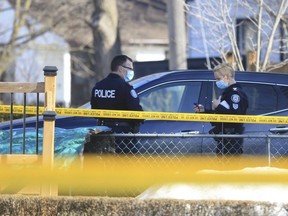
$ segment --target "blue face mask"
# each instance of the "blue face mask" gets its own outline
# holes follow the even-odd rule
[[[127,82],[131,81],[134,77],[134,71],[132,70],[128,70],[124,78],[125,81]]]
[[[228,83],[227,83],[223,80],[218,80],[220,81],[216,81],[216,86],[220,89],[224,89],[228,87]]]

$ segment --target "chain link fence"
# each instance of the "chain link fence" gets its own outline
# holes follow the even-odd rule
[[[165,170],[170,173],[170,176],[184,176],[190,173],[197,172],[229,170],[241,170],[248,167],[274,167],[287,169],[288,139],[288,135],[280,134],[257,134],[259,135],[220,134],[216,135],[212,134],[191,134],[187,133],[161,134],[151,133],[125,134],[101,133],[92,135],[93,138],[84,145],[84,159],[86,153],[93,153],[96,157],[104,159],[106,155],[112,155],[112,158],[117,158],[117,165],[113,164],[113,159],[103,160],[103,166],[111,168],[116,165],[121,170],[129,170],[133,168],[139,171],[140,176],[145,176],[145,171],[157,169],[160,171]],[[235,140],[243,140],[242,148],[243,154],[230,154],[230,152],[224,153],[217,153],[217,145],[222,142],[226,145],[235,144]],[[134,195],[138,195],[145,190],[135,183],[126,188],[119,189],[118,191],[121,196]],[[115,167],[114,172],[119,170]]]
[[[122,155],[149,156],[155,156],[179,158],[192,155],[199,156],[207,156],[213,158],[216,156],[231,156],[235,155],[248,156],[260,156],[266,158],[267,162],[266,166],[272,166],[278,163],[277,161],[285,159],[288,154],[288,135],[278,134],[255,135],[221,134],[216,135],[210,134],[142,134],[95,134],[90,137],[94,137],[85,144],[84,153],[96,153],[101,154],[110,153]],[[236,154],[233,148],[235,145],[241,149],[241,151],[236,150]],[[217,149],[219,145],[222,146],[222,150]]]

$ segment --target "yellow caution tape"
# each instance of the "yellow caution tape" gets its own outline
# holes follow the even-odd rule
[[[222,158],[209,156],[178,157],[144,156],[131,156],[127,155],[123,156],[91,155],[86,155],[77,161],[76,159],[67,167],[67,162],[70,158],[56,159],[54,169],[42,166],[41,162],[29,165],[30,166],[18,164],[17,169],[13,169],[4,159],[0,167],[0,178],[1,186],[9,185],[8,189],[15,192],[25,185],[30,186],[34,185],[36,189],[40,184],[53,185],[58,185],[60,189],[67,189],[75,195],[78,191],[83,197],[83,193],[87,193],[87,195],[118,196],[134,196],[152,186],[182,183],[203,185],[212,183],[215,186],[222,183],[234,185],[242,183],[242,185],[271,184],[273,188],[277,184],[287,190],[288,181],[287,158],[278,159],[274,158],[278,168],[267,167],[267,158],[261,158],[254,155],[252,156],[239,157],[235,156],[231,157],[227,156]]]
[[[133,111],[111,110],[85,109],[72,108],[55,108],[57,115],[64,116],[92,117],[95,118],[107,118],[130,119],[160,120],[179,121],[214,122],[242,123],[246,123],[269,124],[288,124],[288,116],[266,116],[244,115],[226,115],[206,114],[186,113],[164,112],[151,112],[143,111],[145,112]],[[24,106],[13,106],[13,114],[23,114],[24,110]],[[37,108],[34,106],[26,106],[26,114],[30,114],[35,115]],[[0,105],[0,113],[10,113],[10,105]],[[39,107],[39,114],[42,114],[44,111],[44,107]]]

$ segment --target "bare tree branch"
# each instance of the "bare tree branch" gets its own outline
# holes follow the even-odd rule
[[[255,67],[253,70],[259,71],[260,70],[265,71],[270,62],[275,63],[280,60],[280,55],[288,55],[288,50],[287,39],[288,31],[284,29],[282,39],[279,34],[280,27],[279,22],[285,20],[282,24],[283,29],[287,20],[287,0],[276,1],[260,0],[237,0],[233,1],[223,0],[216,1],[210,0],[200,1],[202,0],[195,0],[189,3],[188,12],[192,18],[192,22],[189,27],[194,39],[189,48],[192,52],[192,58],[194,53],[198,53],[196,56],[202,55],[207,59],[215,56],[217,52],[224,61],[228,61],[226,54],[232,52],[239,69],[245,70],[242,60],[242,55],[247,56],[249,52],[256,56],[251,59]],[[204,41],[196,44],[195,40]],[[202,34],[202,38],[198,36]]]
[[[261,36],[262,30],[261,32],[262,20],[263,3],[263,0],[259,0],[259,9],[258,18],[257,39],[257,49],[256,56],[257,54],[256,61],[256,71],[259,71],[260,65],[260,56],[261,40]]]
[[[268,63],[269,57],[269,56],[271,52],[273,41],[275,34],[276,31],[279,25],[281,18],[284,14],[287,9],[288,5],[288,1],[286,0],[282,0],[281,4],[274,23],[272,31],[270,35],[267,49],[265,57],[263,63],[262,70],[263,68],[265,69]]]

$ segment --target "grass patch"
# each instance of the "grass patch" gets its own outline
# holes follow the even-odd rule
[[[0,122],[9,121],[10,119],[10,114],[8,113],[0,113]],[[23,118],[23,114],[13,114],[13,120],[15,119],[19,119]],[[26,113],[26,117],[35,116],[33,115],[27,115]]]

